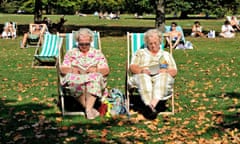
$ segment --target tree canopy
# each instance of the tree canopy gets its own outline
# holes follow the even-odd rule
[[[73,0],[42,0],[42,7],[43,13],[48,14],[73,14],[77,11],[84,13],[92,13],[96,11],[106,11],[110,12],[115,11],[121,11],[121,13],[136,13],[140,14],[147,13],[156,13],[156,4],[159,0]],[[213,14],[219,17],[223,17],[227,13],[231,14],[235,14],[239,13],[238,7],[240,6],[240,0],[181,0],[165,0],[165,10],[166,14],[173,13],[177,13],[183,18],[187,17],[188,14],[197,14],[202,13],[208,15]],[[19,10],[23,10],[27,13],[33,14],[34,12],[35,0],[0,0],[0,12],[5,13],[15,13]]]

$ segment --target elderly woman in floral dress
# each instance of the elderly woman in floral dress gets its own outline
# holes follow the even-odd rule
[[[100,98],[108,95],[106,88],[106,77],[109,73],[109,69],[107,61],[105,57],[101,51],[91,47],[91,43],[93,40],[93,32],[89,29],[85,28],[81,28],[76,34],[76,40],[78,43],[78,48],[75,48],[67,52],[64,58],[63,64],[60,68],[61,72],[64,76],[63,84],[69,86],[71,90],[75,95],[77,100],[82,104],[85,109],[85,114],[88,119],[93,119],[98,116],[99,116],[99,112],[94,108],[94,104],[98,96]]]
[[[147,110],[147,114],[152,115],[158,114],[155,109],[158,104],[160,100],[167,100],[171,95],[174,82],[174,78],[177,74],[177,69],[175,61],[172,56],[166,51],[160,49],[162,35],[161,32],[156,29],[150,29],[145,33],[144,40],[147,47],[143,49],[139,49],[136,53],[131,62],[130,67],[130,71],[134,74],[130,81],[132,84],[137,85],[141,98],[145,105]],[[156,73],[152,73],[150,67],[153,65],[158,65]]]

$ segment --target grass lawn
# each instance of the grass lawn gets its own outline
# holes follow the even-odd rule
[[[240,37],[240,33],[237,33],[237,37],[233,39],[214,38],[214,39],[185,37],[194,44],[194,50],[175,50],[173,54],[178,66],[178,73],[175,84],[175,104],[176,114],[171,116],[160,116],[154,121],[145,120],[140,114],[133,114],[129,119],[125,116],[109,118],[98,118],[94,120],[87,120],[82,116],[70,116],[62,117],[61,113],[56,104],[58,96],[57,87],[57,77],[55,69],[35,69],[31,68],[31,64],[35,48],[19,49],[22,35],[13,40],[0,39],[0,49],[1,53],[0,70],[0,100],[0,128],[1,134],[0,139],[0,143],[62,143],[66,144],[75,143],[149,143],[208,143],[206,144],[219,143],[240,143],[240,90],[239,86],[240,76],[239,77],[240,61],[239,57],[240,47],[239,43]],[[125,69],[125,64],[127,57],[127,49],[126,36],[122,36],[114,37],[106,36],[101,38],[103,51],[107,58],[111,69],[111,72],[108,78],[108,88],[118,88],[124,91]],[[148,20],[128,19],[126,18],[119,21],[100,21],[100,25],[105,22],[110,26],[114,24],[125,25],[138,25],[150,26],[154,25],[154,20]],[[209,29],[213,26],[218,28],[222,24],[223,20],[201,20],[202,24]],[[178,23],[183,25],[183,28],[189,28],[188,24],[195,20],[178,20]],[[18,18],[18,22],[24,24],[29,23],[24,21],[27,17],[18,15],[10,19]],[[69,23],[76,23],[75,18],[66,15]],[[0,15],[0,22],[2,23],[8,20],[4,15]],[[89,24],[93,24],[94,18],[90,17]],[[81,19],[83,17],[73,16]],[[77,23],[81,24],[80,20]]]

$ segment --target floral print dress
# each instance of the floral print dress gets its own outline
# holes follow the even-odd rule
[[[107,96],[108,94],[106,87],[106,77],[103,77],[102,73],[96,72],[94,73],[85,73],[77,74],[69,73],[64,76],[62,85],[68,85],[72,93],[76,96],[81,96],[85,91],[93,95],[98,97]],[[75,49],[68,51],[64,57],[64,60],[62,65],[65,66],[78,67],[82,69],[86,69],[92,66],[97,66],[97,68],[108,68],[108,65],[107,61],[105,57],[100,50],[97,50],[91,47],[86,56],[77,48],[73,48]]]

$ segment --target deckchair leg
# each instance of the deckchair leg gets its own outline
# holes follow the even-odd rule
[[[174,94],[173,92],[172,99],[172,114],[174,115],[175,110],[174,101]]]
[[[64,102],[64,98],[61,94],[60,98],[61,96],[60,100],[61,104],[62,116],[66,115],[65,114],[65,107]]]

